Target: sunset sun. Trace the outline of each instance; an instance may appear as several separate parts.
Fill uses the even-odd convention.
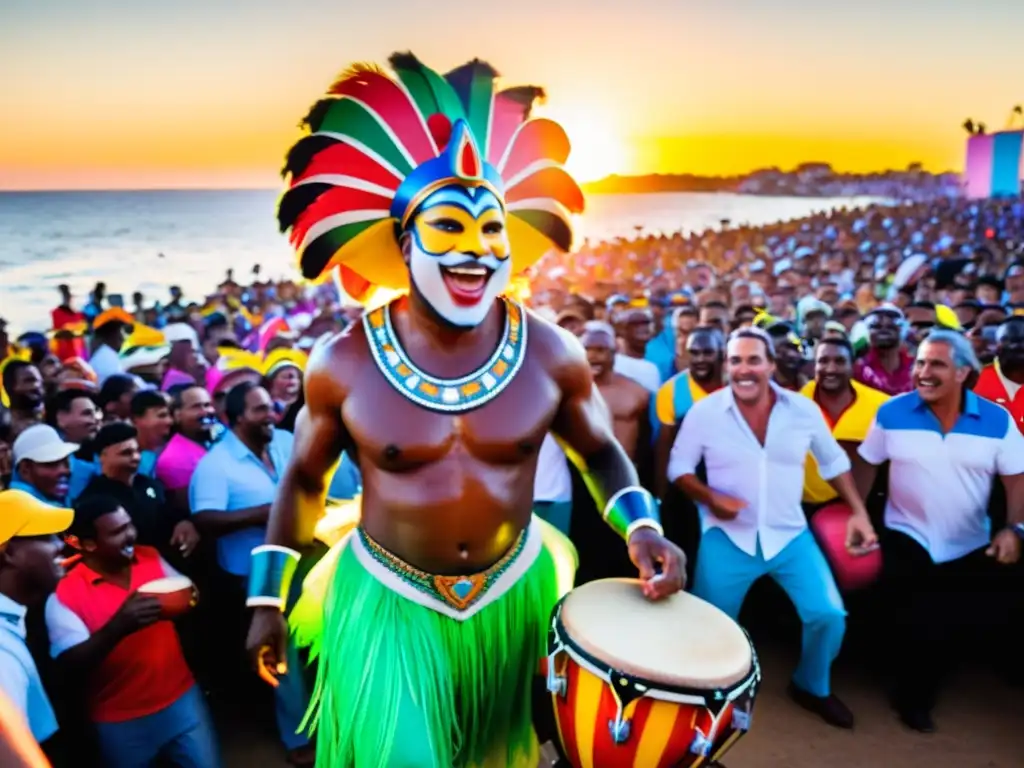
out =
[[[565,167],[579,182],[595,181],[616,173],[625,173],[628,169],[628,159],[625,144],[616,134],[615,128],[605,115],[596,110],[589,110],[583,107],[568,106],[561,108],[542,108],[537,111],[538,116],[546,117],[561,123],[569,138],[572,148]]]

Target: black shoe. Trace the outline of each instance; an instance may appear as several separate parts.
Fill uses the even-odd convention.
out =
[[[790,698],[801,707],[819,716],[827,723],[835,727],[846,729],[852,729],[854,725],[854,717],[852,713],[840,699],[834,695],[819,697],[801,689],[791,682],[788,691]]]
[[[936,728],[930,712],[924,709],[900,709],[898,712],[900,720],[905,726],[914,731],[924,734],[930,734],[935,732]]]

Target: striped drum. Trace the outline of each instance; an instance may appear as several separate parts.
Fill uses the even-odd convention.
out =
[[[570,592],[554,610],[545,670],[564,754],[574,768],[693,768],[714,764],[749,729],[753,704],[761,676],[755,652],[745,632],[718,608],[683,592],[654,603],[644,598],[637,580],[610,579],[592,582]]]

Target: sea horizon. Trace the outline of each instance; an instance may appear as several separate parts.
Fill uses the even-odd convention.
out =
[[[106,283],[109,293],[123,295],[127,302],[134,291],[141,291],[148,301],[166,301],[169,285],[180,285],[188,299],[201,300],[223,280],[227,268],[246,276],[257,263],[265,279],[298,278],[294,253],[286,237],[279,232],[275,211],[281,188],[205,188],[0,191],[0,313],[16,331],[49,329],[49,312],[57,303],[56,285],[68,283],[81,305],[97,280]],[[587,212],[576,218],[576,245],[643,235],[718,229],[724,224],[760,226],[842,207],[858,207],[887,200],[870,197],[776,197],[719,192],[662,192],[622,194],[589,194]]]

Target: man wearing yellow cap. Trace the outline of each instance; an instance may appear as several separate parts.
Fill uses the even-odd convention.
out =
[[[119,355],[124,340],[133,327],[136,320],[127,312],[120,308],[112,308],[98,314],[93,322],[93,338],[89,362],[98,377],[98,385],[102,386],[107,377],[124,371]]]
[[[57,534],[66,530],[73,519],[73,510],[51,506],[21,490],[0,491],[0,690],[24,716],[35,739],[41,743],[52,737],[58,729],[57,721],[41,680],[38,670],[26,644],[25,614],[29,606],[42,604],[54,590],[63,574],[59,559],[63,544]]]

